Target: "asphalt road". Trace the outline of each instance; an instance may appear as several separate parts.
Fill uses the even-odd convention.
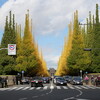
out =
[[[44,84],[44,87],[32,87],[29,85],[19,85],[6,88],[0,88],[0,100],[100,100],[100,87],[90,86],[74,85],[67,84],[69,85],[67,86],[55,86],[55,85],[51,83],[49,84]]]

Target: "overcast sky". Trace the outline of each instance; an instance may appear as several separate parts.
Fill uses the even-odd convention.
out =
[[[100,6],[100,0],[0,0],[0,40],[1,40],[4,28],[5,20],[5,16],[8,15],[10,10],[14,13],[16,17],[16,21],[24,27],[24,24],[25,14],[29,8],[30,12],[30,16],[33,20],[33,32],[36,42],[38,42],[38,44],[41,51],[42,48],[44,59],[46,60],[48,68],[55,67],[53,68],[57,68],[57,65],[59,58],[60,57],[64,42],[64,37],[67,36],[68,32],[68,23],[72,20],[73,14],[77,9],[79,12],[79,18],[80,22],[84,22],[84,21],[88,16],[88,12],[91,11],[93,15],[94,13],[95,15],[95,5],[97,2]]]

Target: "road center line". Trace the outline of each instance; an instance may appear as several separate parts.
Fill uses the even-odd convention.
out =
[[[74,90],[80,91],[78,92],[80,93],[75,96],[64,99],[65,100],[75,99],[77,97],[81,96],[83,93],[81,90],[77,89]]]

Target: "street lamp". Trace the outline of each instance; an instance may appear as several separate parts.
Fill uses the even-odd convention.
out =
[[[22,80],[24,77],[24,71],[22,71]]]
[[[82,70],[80,70],[80,75],[82,80]]]

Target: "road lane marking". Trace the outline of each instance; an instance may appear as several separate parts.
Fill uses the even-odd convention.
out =
[[[95,87],[96,89],[100,89],[100,87]]]
[[[61,87],[59,86],[55,86],[58,88],[56,89],[61,89]]]
[[[1,88],[0,91],[4,91],[9,89],[11,88]]]
[[[41,87],[37,87],[36,90],[42,89],[41,88]]]
[[[54,89],[54,85],[53,87],[51,84],[50,89]]]
[[[64,89],[69,89],[65,86],[63,86]]]
[[[78,89],[83,89],[81,87],[75,86],[74,87]]]
[[[35,87],[32,87],[28,90],[32,90],[36,88]]]
[[[90,89],[84,86],[80,86],[85,89]]]
[[[70,86],[68,86],[68,88],[72,89],[76,89],[74,87]]]
[[[8,89],[8,91],[10,91],[18,88],[19,87],[15,87]]]
[[[23,89],[21,90],[25,90],[31,87],[26,87]]]
[[[42,89],[46,90],[48,87],[49,86],[46,86]]]
[[[95,87],[89,86],[85,86],[92,89],[97,89]]]
[[[20,87],[14,90],[19,90],[25,87]]]

